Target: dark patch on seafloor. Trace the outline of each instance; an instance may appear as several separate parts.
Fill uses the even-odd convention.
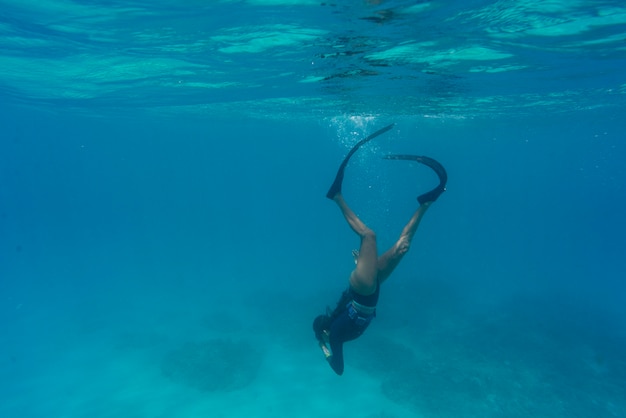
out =
[[[207,392],[224,392],[242,389],[251,384],[256,377],[263,358],[262,352],[249,342],[220,339],[216,339],[202,342],[186,343],[180,348],[170,351],[165,357],[161,366],[163,375],[176,382]]]
[[[561,295],[514,295],[488,307],[476,308],[469,299],[464,299],[461,290],[436,281],[422,281],[414,286],[400,290],[389,289],[385,296],[395,302],[382,309],[369,331],[357,342],[346,346],[346,366],[360,368],[379,381],[381,393],[390,400],[414,410],[419,416],[439,418],[469,416],[519,418],[533,416],[552,418],[567,416],[626,416],[623,383],[626,376],[626,337],[622,324],[612,313],[592,305],[586,306],[579,300],[569,300]],[[411,315],[404,314],[405,306],[413,306]],[[395,340],[389,335],[401,335],[401,340]]]
[[[348,359],[352,364],[380,380],[382,394],[394,402],[412,407],[421,415],[428,417],[447,417],[470,416],[495,417],[499,416],[516,417],[540,416],[545,417],[578,416],[619,416],[626,408],[620,400],[621,383],[626,375],[626,365],[611,346],[623,344],[612,340],[609,345],[596,335],[577,342],[560,337],[555,338],[556,331],[548,333],[536,324],[529,323],[527,316],[513,314],[509,305],[509,314],[501,318],[475,316],[457,319],[447,326],[444,321],[438,324],[439,330],[426,328],[421,335],[413,339],[414,346],[401,344],[385,336],[370,335],[367,346],[353,345]],[[538,306],[537,301],[529,306]]]

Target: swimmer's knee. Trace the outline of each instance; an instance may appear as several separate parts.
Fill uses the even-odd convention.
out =
[[[398,240],[396,244],[396,252],[398,255],[402,255],[406,254],[409,250],[411,245],[411,237],[403,234]]]
[[[366,229],[362,232],[361,237],[362,240],[370,240],[375,242],[376,240],[376,233],[372,230],[369,228],[364,228]]]

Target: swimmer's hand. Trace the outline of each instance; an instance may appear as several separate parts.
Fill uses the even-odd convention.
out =
[[[359,255],[359,251],[355,249],[353,250],[352,251],[352,255],[354,259],[354,263],[357,264],[358,262]]]

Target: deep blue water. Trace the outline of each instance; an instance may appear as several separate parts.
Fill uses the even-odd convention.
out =
[[[396,1],[321,2],[288,0],[116,2],[0,1],[0,417],[364,416],[369,417],[626,417],[626,225],[624,221],[626,161],[626,9],[619,1],[479,1],[436,3]],[[423,220],[409,253],[382,291],[377,317],[363,337],[346,345],[346,374],[337,378],[325,362],[311,331],[312,319],[337,300],[353,267],[350,251],[359,244],[332,202],[324,197],[342,158],[357,140],[391,122],[397,126],[359,151],[348,166],[343,193],[360,217],[377,232],[380,251],[391,245],[417,206],[416,196],[437,184],[434,175],[422,167],[379,158],[388,153],[429,155],[446,165],[449,186]]]

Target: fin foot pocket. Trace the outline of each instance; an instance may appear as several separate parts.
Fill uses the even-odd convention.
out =
[[[335,178],[331,186],[326,195],[326,197],[332,200],[337,194],[341,192],[345,169],[352,155],[364,144],[378,136],[392,129],[395,124],[391,124],[373,133],[356,144],[353,147],[346,156],[342,162],[339,168]]]
[[[420,204],[436,201],[441,194],[446,190],[447,177],[447,173],[445,169],[438,161],[426,156],[404,155],[389,155],[382,157],[386,159],[403,160],[409,160],[418,162],[431,168],[436,173],[439,178],[439,185],[433,189],[417,197],[417,199]]]

